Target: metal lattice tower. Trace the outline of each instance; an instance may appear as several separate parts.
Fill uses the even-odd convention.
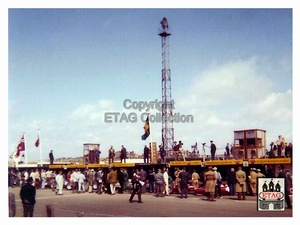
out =
[[[173,114],[172,110],[173,108],[173,104],[171,94],[171,71],[169,67],[169,50],[168,39],[171,34],[169,31],[167,19],[165,17],[161,20],[162,30],[161,29],[158,36],[161,36],[162,52],[162,142],[165,150],[169,150],[173,149],[174,138],[173,119]]]

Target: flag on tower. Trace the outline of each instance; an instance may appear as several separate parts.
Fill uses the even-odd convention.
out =
[[[145,122],[144,129],[145,133],[141,136],[142,140],[146,140],[150,134],[150,127],[149,120],[149,116],[147,116],[147,118]]]
[[[19,143],[17,147],[17,154],[15,155],[19,156],[21,151],[25,151],[25,141],[24,134],[23,134]]]
[[[38,138],[35,143],[35,147],[39,147],[39,135]]]

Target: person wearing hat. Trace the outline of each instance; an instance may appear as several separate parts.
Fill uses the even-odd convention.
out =
[[[250,171],[249,178],[251,191],[253,196],[255,196],[257,193],[256,186],[257,188],[257,175],[256,170],[255,168],[251,168]]]
[[[220,172],[217,171],[217,167],[213,167],[213,171],[214,171],[216,176],[215,185],[215,190],[214,197],[217,198],[222,198],[221,193],[221,191],[222,177],[220,173]]]
[[[213,142],[213,140],[210,141],[211,145],[210,147],[211,149],[211,159],[214,160],[215,159],[216,147],[216,146]]]
[[[33,179],[34,178],[30,177],[27,179],[27,183],[23,185],[20,191],[20,197],[22,201],[23,207],[23,217],[33,217],[34,207],[34,206],[36,202],[35,196],[36,198],[36,188],[32,185],[33,181]]]
[[[205,187],[205,191],[208,197],[207,196],[207,201],[217,201],[214,199],[215,185],[216,175],[211,166],[209,166],[208,169],[208,171],[204,173],[204,179]]]
[[[193,169],[192,178],[192,182],[194,189],[195,193],[194,191],[194,195],[197,195],[197,190],[199,187],[199,183],[200,177],[198,173],[197,174],[196,169]]]
[[[93,193],[93,184],[95,180],[95,173],[94,169],[89,169],[87,173],[87,181],[86,185],[85,190],[89,192],[89,193]]]
[[[236,188],[236,193],[238,193],[238,200],[241,200],[243,195],[243,200],[247,199],[246,198],[246,187],[247,187],[246,183],[246,179],[247,177],[245,171],[243,171],[241,166],[239,166],[237,171],[236,172],[236,181],[237,179]]]

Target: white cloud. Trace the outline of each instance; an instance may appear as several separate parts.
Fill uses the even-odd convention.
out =
[[[290,89],[283,93],[277,93],[272,81],[268,77],[259,70],[259,58],[255,57],[248,60],[242,60],[218,66],[216,65],[194,77],[191,87],[185,93],[181,93],[176,105],[176,111],[181,113],[192,114],[195,119],[195,124],[178,124],[174,126],[176,139],[187,139],[182,141],[192,144],[196,141],[201,142],[207,142],[211,139],[215,140],[217,146],[225,147],[226,142],[232,143],[233,139],[233,130],[258,128],[267,130],[267,136],[272,140],[280,134],[284,135],[288,141],[292,141],[291,130],[292,132],[292,93]],[[274,131],[276,135],[274,138]]]

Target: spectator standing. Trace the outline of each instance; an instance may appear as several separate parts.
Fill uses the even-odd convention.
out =
[[[84,182],[86,178],[84,174],[83,174],[79,169],[77,173],[78,175],[78,193],[85,192],[85,187]]]
[[[274,158],[275,157],[274,153],[274,149],[275,150],[277,149],[275,148],[276,149],[273,148],[277,146],[273,144],[275,143],[273,142],[271,142],[270,145],[269,158]]]
[[[41,185],[41,179],[39,169],[36,169],[36,170],[34,174],[34,180],[35,182],[34,183],[36,188],[39,189],[40,189]]]
[[[113,147],[114,146],[110,146],[110,149],[108,150],[109,160],[109,164],[112,163],[114,163],[115,151]]]
[[[113,169],[115,168],[110,168],[110,171],[107,176],[109,185],[110,185],[110,190],[112,195],[115,195],[116,185],[118,177],[117,176],[117,172]]]
[[[25,169],[24,174],[24,183],[26,183],[28,178],[29,178],[29,174],[27,169]]]
[[[292,209],[292,206],[289,195],[290,195],[291,182],[290,181],[287,176],[285,170],[284,172],[284,167],[283,165],[279,165],[278,167],[279,171],[278,174],[278,178],[284,178],[285,184],[285,201],[287,205],[287,208]]]
[[[52,171],[48,169],[46,172],[46,185],[50,186],[51,185],[52,175]]]
[[[147,177],[147,173],[142,166],[141,169],[139,173],[140,178],[140,182],[141,181],[146,183]],[[146,193],[146,184],[145,184],[141,186],[141,191],[142,193]]]
[[[53,150],[50,150],[49,156],[50,164],[51,166],[53,164],[54,160]]]
[[[277,155],[279,158],[282,154],[282,137],[280,134],[278,137],[277,143],[276,141],[277,147]]]
[[[164,158],[166,154],[165,150],[163,146],[163,144],[159,145],[159,152],[161,160],[161,163],[165,163],[165,159]]]
[[[95,163],[94,159],[95,161],[95,150],[89,150],[89,163],[93,163],[91,164]]]
[[[123,161],[124,159],[124,163],[126,163],[127,153],[127,152],[126,148],[122,145],[121,147],[121,151],[120,158],[122,164]]]
[[[210,147],[211,149],[211,159],[214,160],[215,159],[216,147],[216,146],[213,142],[213,140],[210,141],[211,145]]]
[[[87,172],[87,181],[86,185],[85,190],[89,192],[89,193],[93,193],[93,189],[92,187],[95,180],[95,173],[94,169],[89,169]]]
[[[156,193],[156,197],[164,197],[164,195],[162,194],[164,186],[164,182],[165,183],[163,174],[161,173],[161,169],[158,169],[158,171],[155,175],[155,179]]]
[[[228,142],[225,148],[226,152],[226,156],[230,157],[230,149],[229,144]]]
[[[63,188],[64,180],[62,171],[60,170],[55,179],[56,179],[57,187],[58,191],[57,194],[59,195],[63,195],[63,191],[62,193]]]
[[[292,157],[292,143],[289,143],[286,148],[285,151],[285,157]]]
[[[77,170],[78,169],[74,170],[73,171],[71,175],[71,178],[73,193],[78,192],[78,182],[79,178]]]
[[[181,194],[180,198],[187,198],[188,188],[188,183],[190,179],[190,175],[186,170],[186,168],[183,168],[183,169],[179,176],[180,178],[180,182]]]
[[[148,177],[147,177],[149,184],[149,192],[152,193],[155,191],[155,184],[154,186],[155,182],[155,174],[150,168],[149,170]]]
[[[66,176],[66,179],[69,186],[71,183],[71,177],[72,171],[71,170],[69,171],[68,172]]]
[[[194,195],[197,195],[197,190],[199,187],[199,181],[200,177],[198,173],[197,173],[195,169],[193,169],[192,178],[192,182],[194,189],[195,192]]]
[[[257,175],[256,170],[255,168],[251,168],[250,171],[249,178],[251,190],[253,196],[256,196],[257,192],[256,187],[257,189]]]
[[[51,183],[52,192],[53,191],[57,191],[57,190],[56,187],[57,189],[56,179],[55,179],[57,174],[55,170],[52,172]]]
[[[124,182],[123,191],[127,191],[128,187],[128,183],[129,175],[126,168],[123,169],[124,178]]]
[[[236,191],[238,194],[238,200],[241,200],[243,195],[243,200],[247,199],[246,198],[246,186],[247,188],[246,181],[247,177],[245,172],[243,171],[241,166],[239,166],[237,171],[236,174],[236,181],[237,179],[236,187]]]
[[[215,186],[215,190],[214,197],[217,198],[222,198],[221,193],[221,191],[222,177],[220,173],[220,172],[217,171],[217,167],[214,167],[213,170],[214,171],[216,175]]]
[[[42,169],[41,174],[41,188],[44,189],[45,188],[46,178],[46,170],[44,169]]]
[[[104,174],[102,168],[100,167],[97,172],[96,174],[97,186],[97,194],[102,194],[102,190],[103,178]]]
[[[144,155],[143,153],[144,159],[144,163],[146,164],[147,163],[148,165],[149,161],[150,149],[149,148],[146,144],[144,147]]]
[[[132,180],[132,191],[131,195],[129,199],[129,202],[132,203],[133,198],[135,195],[136,193],[138,196],[138,203],[142,203],[141,194],[142,193],[141,190],[141,186],[142,186],[139,179],[140,179],[139,172],[137,169],[136,171],[133,175]],[[144,183],[143,187],[145,185]]]
[[[36,194],[36,188],[32,185],[33,181],[33,179],[34,178],[30,177],[27,179],[27,183],[22,186],[20,192],[20,197],[22,201],[23,207],[23,217],[33,217],[34,210],[34,206],[36,202],[36,198],[35,200]]]
[[[123,194],[124,182],[124,176],[123,169],[121,168],[118,173],[117,175],[120,186],[119,191],[118,189],[118,193]]]
[[[98,149],[96,149],[95,152],[95,163],[97,163],[97,165],[100,161],[100,157],[101,151]]]
[[[30,176],[33,180],[33,181],[32,185],[35,186],[35,173],[33,169],[31,169],[30,171],[29,178]]]
[[[180,179],[179,174],[180,176],[181,170],[177,167],[176,166],[174,174],[175,178],[175,186],[176,184],[178,188],[178,192],[181,193],[180,183]]]
[[[229,187],[229,191],[231,196],[235,196],[236,192],[236,173],[234,168],[231,168],[229,174],[228,173],[228,178],[227,182]]]
[[[207,201],[217,201],[214,198],[215,187],[216,173],[213,171],[211,166],[209,166],[208,169],[208,171],[204,173],[205,193],[206,191],[208,198],[207,196]]]
[[[287,188],[292,188],[293,187],[293,183],[291,174],[290,174],[289,170],[286,170],[286,174],[288,185],[289,187]]]
[[[164,192],[166,196],[169,196],[169,172],[168,168],[165,168],[163,175],[164,177]]]

